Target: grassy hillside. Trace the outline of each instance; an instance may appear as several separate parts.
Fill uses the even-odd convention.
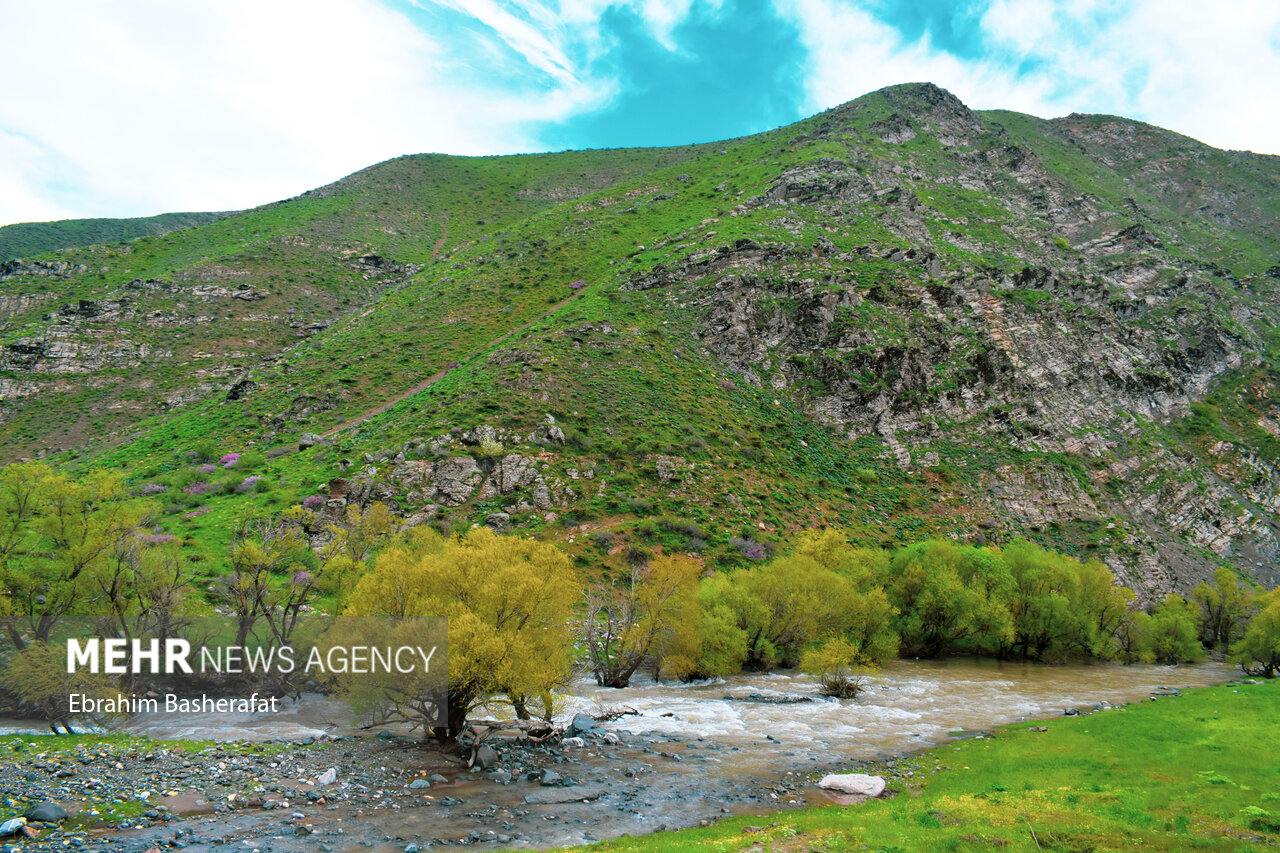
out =
[[[187,213],[168,213],[155,216],[123,219],[98,218],[65,220],[49,222],[21,223],[0,227],[0,262],[16,258],[29,257],[76,247],[126,241],[145,236],[155,236],[212,222],[227,214],[211,212],[191,212]]]
[[[799,527],[841,524],[872,545],[944,534],[982,543],[1020,534],[1076,554],[1101,555],[1121,578],[1157,595],[1231,562],[1265,579],[1276,568],[1278,486],[1231,453],[1255,453],[1272,466],[1273,372],[1255,372],[1277,356],[1277,160],[1218,150],[1123,118],[1075,116],[1049,123],[1007,112],[975,113],[935,86],[885,89],[787,128],[713,145],[481,158],[403,156],[297,198],[161,237],[67,250],[40,260],[60,266],[1,282],[0,443],[8,458],[69,450],[75,465],[124,467],[135,487],[159,481],[176,498],[196,444],[259,455],[272,492],[174,499],[162,525],[217,571],[228,521],[250,504],[285,508],[340,476],[390,490],[397,512],[458,530],[505,511],[514,527],[566,541],[584,530],[610,530],[637,542],[662,521],[702,525],[707,558],[728,554],[744,534],[782,542]],[[536,468],[549,496],[475,488],[460,502],[427,500],[403,484],[407,463],[481,457],[467,432],[483,425]],[[1258,387],[1253,404],[1212,403],[1222,415],[1214,433],[1199,405],[1247,382]],[[297,452],[302,433],[327,434],[326,444]],[[535,435],[549,414],[563,437]]]

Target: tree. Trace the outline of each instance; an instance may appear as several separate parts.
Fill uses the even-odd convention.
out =
[[[128,498],[120,473],[96,470],[78,481],[42,465],[13,465],[0,470],[0,590],[5,604],[0,610],[5,634],[20,652],[30,641],[47,642],[56,626],[68,616],[85,611],[93,601],[93,573],[102,567],[121,541],[130,537],[151,512],[145,504]]]
[[[885,587],[891,602],[899,611],[895,626],[903,643],[912,654],[931,658],[952,651],[963,641],[978,650],[995,648],[1011,639],[1013,630],[1008,609],[1001,599],[1009,583],[998,560],[986,549],[962,549],[946,541],[931,541],[899,549],[889,563]]]
[[[463,729],[468,714],[478,705],[500,697],[513,704],[546,695],[569,680],[573,640],[569,620],[581,590],[568,556],[552,545],[515,537],[499,536],[487,528],[475,528],[463,536],[445,539],[425,528],[415,528],[406,542],[395,544],[379,555],[372,570],[359,580],[349,598],[344,616],[362,617],[391,625],[416,619],[448,620],[447,708],[443,720],[436,720],[406,686],[386,682],[377,685],[377,702],[428,729],[439,740],[454,740]],[[339,679],[339,684],[349,693],[352,679]]]
[[[118,540],[109,557],[91,576],[97,592],[95,597],[100,603],[97,633],[108,636],[118,636],[130,641],[136,638],[155,638],[163,645],[167,639],[186,636],[196,621],[195,603],[188,593],[191,582],[176,547],[170,544],[152,544],[137,536]]]
[[[45,719],[54,734],[75,734],[70,725],[71,716],[70,697],[74,694],[80,694],[94,700],[120,700],[124,699],[110,676],[91,673],[83,669],[68,674],[66,665],[67,657],[65,647],[42,641],[37,641],[28,644],[11,659],[0,675],[0,686]]]
[[[264,616],[272,635],[281,644],[285,643],[301,609],[318,591],[316,580],[296,558],[305,544],[298,526],[289,519],[250,514],[240,519],[233,534],[231,553],[231,571],[220,579],[217,594],[230,608],[236,621],[235,646],[245,646]],[[288,578],[288,582],[280,585],[281,578]]]
[[[1151,616],[1150,626],[1151,648],[1155,661],[1170,664],[1186,662],[1198,662],[1206,657],[1205,651],[1199,640],[1197,608],[1176,594],[1169,594]]]
[[[1247,674],[1272,678],[1280,671],[1280,588],[1263,594],[1256,599],[1260,609],[1248,624],[1241,639],[1232,649],[1232,657]]]
[[[1246,625],[1256,611],[1256,594],[1252,587],[1243,582],[1232,570],[1224,566],[1216,569],[1213,584],[1202,582],[1192,592],[1192,598],[1199,605],[1201,612],[1200,636],[1204,645],[1228,648],[1242,637]]]
[[[626,687],[634,673],[651,652],[666,652],[675,658],[673,667],[686,673],[694,669],[690,647],[695,639],[678,631],[682,625],[696,625],[698,579],[701,572],[701,565],[688,557],[663,555],[642,566],[631,566],[628,579],[620,583],[597,583],[588,588],[582,634],[588,660],[598,685],[617,688]]]

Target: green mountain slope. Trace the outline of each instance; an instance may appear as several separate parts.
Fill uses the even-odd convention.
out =
[[[228,214],[212,212],[164,213],[158,216],[123,219],[95,218],[16,224],[0,227],[0,262],[82,246],[131,240],[139,237],[159,235],[212,222]]]
[[[986,542],[1017,534],[1106,560],[1119,577],[1152,595],[1193,582],[1226,560],[1264,580],[1276,580],[1280,501],[1275,403],[1280,161],[1212,148],[1123,118],[1074,116],[1049,122],[1005,112],[977,113],[926,83],[886,89],[786,128],[729,142],[682,148],[477,158],[400,157],[298,198],[161,238],[66,251],[0,283],[2,440],[9,457],[77,447],[78,465],[118,465],[171,496],[164,527],[216,562],[221,527],[248,505],[285,506],[321,491],[330,510],[389,499],[410,523],[512,527],[564,539],[585,555],[624,547],[683,549],[729,564],[803,526],[842,524],[868,542],[909,541],[930,533]],[[187,495],[179,485],[200,442],[224,452],[276,452],[260,463],[271,492]]]

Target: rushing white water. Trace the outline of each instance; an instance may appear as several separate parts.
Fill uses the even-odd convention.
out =
[[[1066,709],[1142,701],[1160,687],[1181,688],[1221,684],[1240,672],[1220,664],[1170,667],[1166,666],[1073,665],[1057,667],[978,660],[946,661],[897,661],[885,667],[854,700],[834,700],[818,697],[816,679],[800,673],[776,673],[734,676],[728,679],[693,684],[641,682],[627,689],[598,689],[589,681],[578,681],[566,702],[565,713],[633,709],[640,714],[623,716],[608,725],[611,729],[712,739],[746,749],[754,745],[776,750],[777,743],[763,741],[768,735],[786,744],[815,747],[853,757],[872,757],[937,744],[956,731],[972,731],[1021,720],[1062,715]],[[809,702],[784,701],[813,696]]]
[[[589,679],[579,679],[562,699],[557,716],[566,718],[577,712],[596,714],[608,708],[638,711],[608,723],[607,728],[662,737],[713,740],[749,753],[755,750],[776,754],[777,741],[821,754],[860,758],[911,750],[944,741],[952,731],[977,730],[1018,720],[1061,715],[1065,709],[1143,700],[1159,687],[1180,688],[1219,684],[1239,673],[1223,664],[1172,667],[1075,664],[1057,667],[980,660],[894,661],[869,681],[861,696],[850,701],[819,698],[813,677],[789,672],[745,675],[690,684],[637,679],[633,687],[622,689],[597,688]],[[224,741],[298,740],[310,736],[350,734],[356,731],[353,715],[339,699],[305,693],[300,700],[280,699],[277,713],[237,714],[157,713],[139,714],[124,723],[125,732],[162,739],[208,739]],[[10,730],[36,731],[40,727],[17,722]],[[765,701],[800,697],[810,702]]]

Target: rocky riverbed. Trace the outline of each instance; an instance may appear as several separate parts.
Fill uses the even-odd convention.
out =
[[[609,693],[613,708],[637,712],[588,727],[583,718],[560,739],[537,745],[514,731],[496,733],[473,754],[388,733],[371,737],[316,723],[338,711],[328,699],[303,700],[285,720],[227,719],[220,730],[240,739],[270,733],[272,741],[219,743],[108,738],[92,742],[18,735],[0,739],[0,795],[6,819],[47,800],[70,813],[62,825],[36,824],[37,837],[2,839],[20,850],[162,851],[170,849],[272,851],[449,849],[456,846],[538,849],[688,826],[734,814],[757,814],[838,800],[815,787],[822,774],[869,768],[906,787],[944,768],[935,760],[890,757],[1018,719],[1097,711],[1231,678],[1226,667],[1033,667],[962,661],[894,664],[860,699],[841,702],[814,700],[804,677],[773,675],[691,686],[647,685]],[[211,721],[189,720],[185,731],[170,719],[134,720],[133,729],[172,737],[212,737]],[[599,697],[584,689],[566,700],[571,713],[602,708]]]

